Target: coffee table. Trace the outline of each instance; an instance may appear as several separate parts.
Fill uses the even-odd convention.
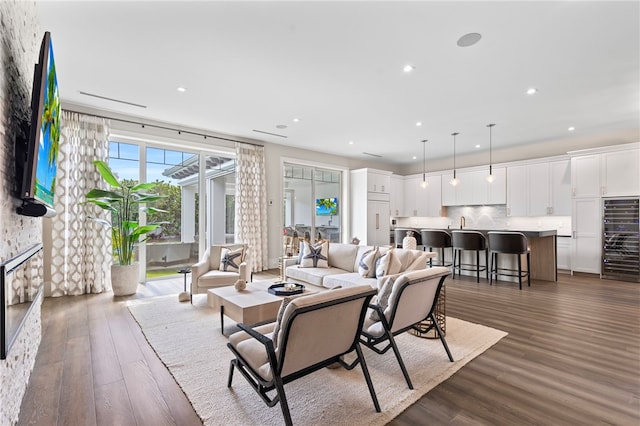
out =
[[[284,296],[277,296],[268,292],[268,287],[275,283],[268,281],[257,281],[255,282],[247,283],[246,289],[242,291],[237,291],[234,286],[228,286],[210,289],[207,291],[207,303],[211,308],[220,310],[221,330],[222,334],[224,330],[224,315],[237,322],[252,325],[270,322],[275,320]],[[303,295],[315,293],[314,291],[306,290]]]

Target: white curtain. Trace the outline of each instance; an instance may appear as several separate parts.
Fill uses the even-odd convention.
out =
[[[251,254],[252,272],[261,272],[267,264],[267,222],[266,199],[266,183],[264,151],[263,147],[240,143],[236,143],[236,186],[235,209],[235,243],[247,243]]]
[[[106,161],[108,156],[108,147],[109,121],[101,118],[63,111],[61,123],[61,138],[59,148],[54,207],[57,214],[52,220],[52,232],[51,287],[52,296],[75,295],[90,293],[99,293],[111,290],[110,266],[111,262],[111,230],[89,219],[103,214],[97,206],[79,203],[85,200],[85,194],[94,188],[107,188],[92,162],[97,159]]]

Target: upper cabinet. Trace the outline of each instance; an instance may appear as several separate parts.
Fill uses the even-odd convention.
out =
[[[507,172],[507,215],[512,217],[521,216],[533,216],[562,215],[567,216],[571,214],[571,207],[570,164],[569,160],[561,160],[557,161],[544,162],[508,167]]]
[[[395,175],[391,175],[390,180],[390,213],[392,217],[398,217],[407,216],[407,215],[404,209],[404,188],[405,180],[403,176]]]
[[[390,193],[391,183],[391,176],[389,172],[378,171],[372,169],[368,169],[367,178],[367,186],[368,192],[381,193]]]
[[[628,144],[632,147],[625,148],[620,146],[609,149],[603,149],[598,153],[594,153],[590,149],[583,155],[579,152],[574,152],[571,160],[572,180],[572,195],[576,198],[633,196],[640,195],[640,148],[635,147],[639,144]]]
[[[458,185],[452,186],[450,183],[453,177],[453,173],[447,173],[442,175],[442,205],[446,206],[467,205],[481,205],[502,204],[506,204],[506,172],[505,168],[498,167],[493,169],[492,173],[495,179],[491,184],[486,179],[489,170],[460,171],[455,174],[459,181]]]
[[[413,176],[405,178],[404,185],[404,206],[403,211],[405,216],[434,217],[440,216],[442,203],[441,198],[441,176],[437,175],[430,176],[426,176],[426,188],[422,184],[422,175],[418,176]]]

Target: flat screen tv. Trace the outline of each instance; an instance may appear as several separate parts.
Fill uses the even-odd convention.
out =
[[[316,199],[316,216],[333,216],[338,215],[338,199],[334,197],[335,198],[322,198]]]
[[[50,32],[45,32],[40,49],[39,60],[35,67],[31,104],[31,121],[26,145],[16,149],[16,160],[18,173],[22,159],[22,176],[17,176],[22,179],[21,196],[24,204],[18,209],[18,213],[30,216],[51,216],[56,214],[53,208],[60,134],[60,102],[52,42]]]

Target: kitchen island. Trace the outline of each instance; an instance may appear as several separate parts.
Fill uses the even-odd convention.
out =
[[[530,251],[530,257],[531,279],[535,280],[552,281],[557,281],[557,231],[554,229],[530,230],[516,229],[469,229],[465,228],[465,230],[472,230],[482,232],[488,240],[488,231],[521,232],[527,237]],[[504,256],[499,256],[499,263],[500,267],[513,268],[516,263],[513,259],[513,256]],[[445,231],[452,232],[452,229],[444,229]],[[526,265],[523,255],[523,267]],[[419,233],[421,229],[413,229]],[[501,281],[505,278],[500,277]]]

